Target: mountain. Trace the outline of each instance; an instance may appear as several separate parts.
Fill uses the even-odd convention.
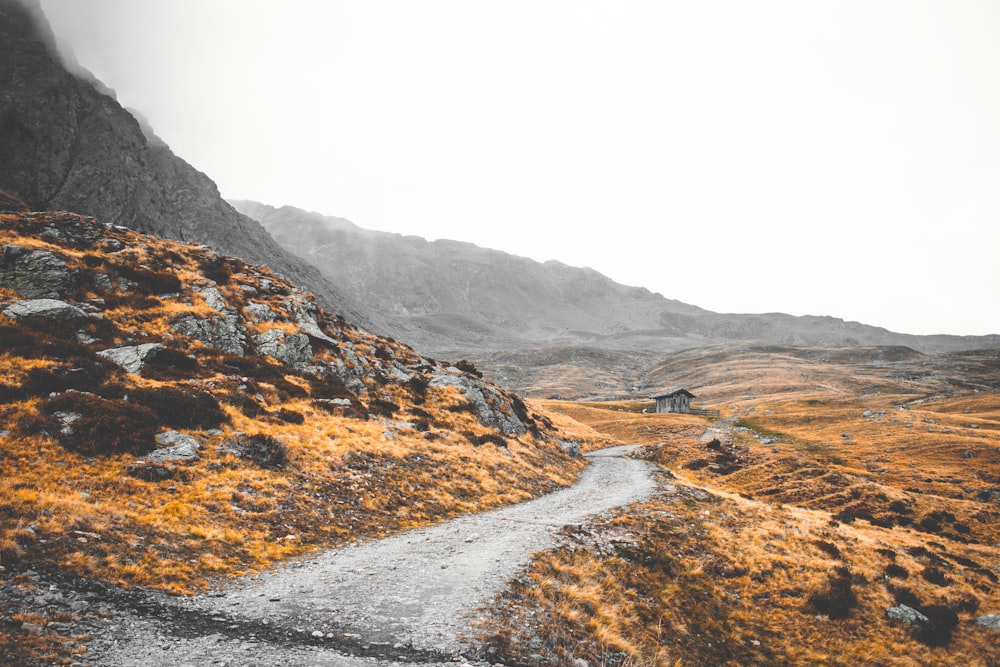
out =
[[[75,63],[65,64],[55,48],[54,39],[36,0],[0,0],[0,121],[0,189],[23,201],[31,210],[66,210],[96,217],[102,221],[185,242],[208,245],[259,264],[265,264],[320,296],[324,304],[364,325],[364,312],[308,264],[277,245],[258,223],[235,211],[221,196],[213,181],[174,154],[138,116],[119,106],[112,91]]]
[[[233,201],[234,207],[261,223],[281,246],[310,261],[354,298],[363,299],[381,328],[419,347],[438,353],[459,350],[465,352],[531,344],[576,342],[627,331],[668,328],[672,320],[698,316],[706,311],[661,297],[645,289],[619,285],[592,269],[578,269],[553,261],[543,263],[455,241],[427,241],[419,237],[365,230],[342,218],[327,217],[287,206],[280,209],[249,201]]]
[[[418,237],[366,230],[342,218],[331,217],[287,206],[277,208],[251,201],[233,201],[235,208],[260,222],[281,246],[312,263],[354,301],[367,304],[379,329],[434,355],[472,358],[500,382],[533,395],[574,397],[621,392],[649,384],[646,374],[663,356],[680,350],[736,341],[761,341],[773,344],[826,347],[849,346],[906,346],[927,354],[1000,346],[1000,336],[914,336],[832,317],[794,316],[783,314],[719,314],[676,301],[639,287],[626,287],[591,269],[570,267],[553,261],[543,263],[455,241],[427,241]]]

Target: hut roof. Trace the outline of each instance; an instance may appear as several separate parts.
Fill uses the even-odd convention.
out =
[[[650,398],[655,399],[660,398],[669,397],[680,394],[686,394],[689,398],[693,398],[696,396],[684,388],[679,388],[681,389],[668,390],[657,393],[650,396]]]

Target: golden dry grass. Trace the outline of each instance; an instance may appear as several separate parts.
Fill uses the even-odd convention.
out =
[[[252,301],[268,305],[279,318],[277,322],[246,322],[248,337],[274,327],[290,335],[301,331],[292,311],[308,307],[308,298],[267,270],[216,256],[208,251],[123,230],[101,228],[101,235],[125,248],[111,254],[94,245],[68,243],[39,232],[50,224],[80,220],[71,214],[0,215],[0,242],[53,253],[80,277],[80,291],[67,300],[97,305],[104,319],[89,324],[99,343],[81,343],[73,326],[21,323],[0,315],[6,338],[0,340],[0,432],[0,564],[12,571],[24,566],[70,572],[107,581],[187,593],[221,579],[260,569],[294,555],[351,540],[379,536],[453,516],[517,502],[572,482],[584,464],[567,456],[556,438],[594,437],[593,432],[566,433],[545,426],[540,407],[531,410],[541,429],[518,436],[503,435],[481,424],[458,389],[385,380],[388,364],[395,361],[417,369],[429,363],[398,342],[375,337],[323,313],[316,314],[326,331],[340,339],[337,346],[313,344],[315,365],[338,363],[366,385],[353,391],[263,357],[224,355],[171,329],[179,315],[218,316],[195,287],[215,286],[236,312]],[[169,389],[212,397],[223,414],[217,430],[178,428],[203,443],[199,460],[154,467],[163,480],[134,473],[143,452],[104,451],[99,438],[83,453],[61,445],[57,426],[43,413],[51,383],[62,396],[65,382],[74,382],[76,368],[99,368],[93,384],[79,387],[108,397],[108,405],[124,408],[135,392]],[[192,365],[188,370],[166,367],[153,374],[130,375],[96,363],[95,350],[145,342],[164,342]],[[280,442],[285,455],[281,465],[263,465],[234,453],[232,443],[239,434],[258,434]],[[89,281],[94,271],[127,278],[139,287],[98,289]],[[349,407],[332,409],[316,399],[350,398]],[[0,288],[0,301],[11,302],[19,295]],[[164,296],[157,290],[179,284],[178,293]]]
[[[646,444],[646,455],[673,473],[656,498],[595,522],[589,531],[567,534],[560,549],[538,555],[530,569],[498,603],[485,641],[507,661],[528,664],[531,652],[552,656],[550,664],[571,665],[576,658],[607,665],[999,665],[996,633],[974,623],[976,616],[1000,611],[1000,412],[1000,393],[983,391],[935,397],[945,385],[957,386],[971,378],[930,373],[926,382],[877,380],[882,390],[872,394],[873,375],[859,379],[849,364],[822,363],[826,388],[818,389],[814,378],[798,388],[790,376],[802,372],[802,360],[794,355],[787,362],[755,352],[744,367],[738,359],[717,359],[712,363],[754,376],[752,384],[727,388],[714,367],[699,394],[731,401],[723,410],[732,416],[716,423],[694,416],[641,414],[635,404],[581,404],[549,402],[545,406],[622,442]],[[886,617],[887,608],[903,603],[925,610],[938,624],[923,633]],[[992,372],[988,363],[984,374],[971,380],[979,385]]]

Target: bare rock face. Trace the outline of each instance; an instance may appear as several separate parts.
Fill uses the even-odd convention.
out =
[[[0,63],[0,187],[7,208],[26,206],[32,210],[66,210],[96,217],[103,221],[168,238],[212,246],[259,264],[265,264],[318,295],[327,306],[361,324],[369,324],[362,311],[310,265],[278,246],[260,224],[241,214],[222,199],[213,181],[172,153],[169,147],[115,100],[113,93],[87,72],[70,73],[50,45],[54,41],[37,5],[33,12],[16,0],[0,0],[0,41],[4,51]]]
[[[0,250],[0,286],[8,288],[30,298],[57,298],[65,296],[74,289],[73,275],[67,270],[65,262],[50,252],[39,250],[27,250],[18,245],[6,244]]]

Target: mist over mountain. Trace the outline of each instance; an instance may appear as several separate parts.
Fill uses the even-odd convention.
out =
[[[287,206],[280,209],[249,201],[234,201],[235,208],[261,223],[280,245],[311,262],[350,295],[368,305],[372,319],[385,331],[435,353],[457,350],[474,351],[529,344],[572,343],[631,331],[655,329],[670,335],[686,335],[686,329],[675,325],[706,313],[703,309],[665,298],[646,289],[621,285],[594,270],[577,268],[553,261],[543,263],[457,241],[443,240],[430,242],[419,237],[365,230],[342,218],[327,217]]]
[[[538,395],[586,395],[644,386],[644,374],[664,355],[683,349],[736,341],[761,341],[774,344],[821,346],[905,346],[927,353],[1000,346],[1000,336],[915,336],[831,317],[769,314],[720,314],[667,298],[644,288],[624,286],[591,269],[571,267],[558,262],[540,262],[455,241],[428,241],[419,237],[366,230],[349,221],[287,206],[278,208],[250,201],[233,201],[234,207],[262,224],[280,245],[312,263],[354,301],[368,305],[371,319],[381,330],[433,355],[473,358],[510,386]],[[697,276],[678,275],[676,280],[698,280]],[[665,256],[664,271],[669,273],[669,254]]]
[[[278,246],[256,222],[242,215],[222,199],[214,182],[177,156],[142,120],[119,105],[112,91],[75,63],[65,64],[37,1],[0,0],[0,156],[0,187],[35,210],[69,210],[140,231],[190,243],[205,244],[260,264],[265,264],[321,296],[325,304],[364,325],[364,314],[311,266]]]

